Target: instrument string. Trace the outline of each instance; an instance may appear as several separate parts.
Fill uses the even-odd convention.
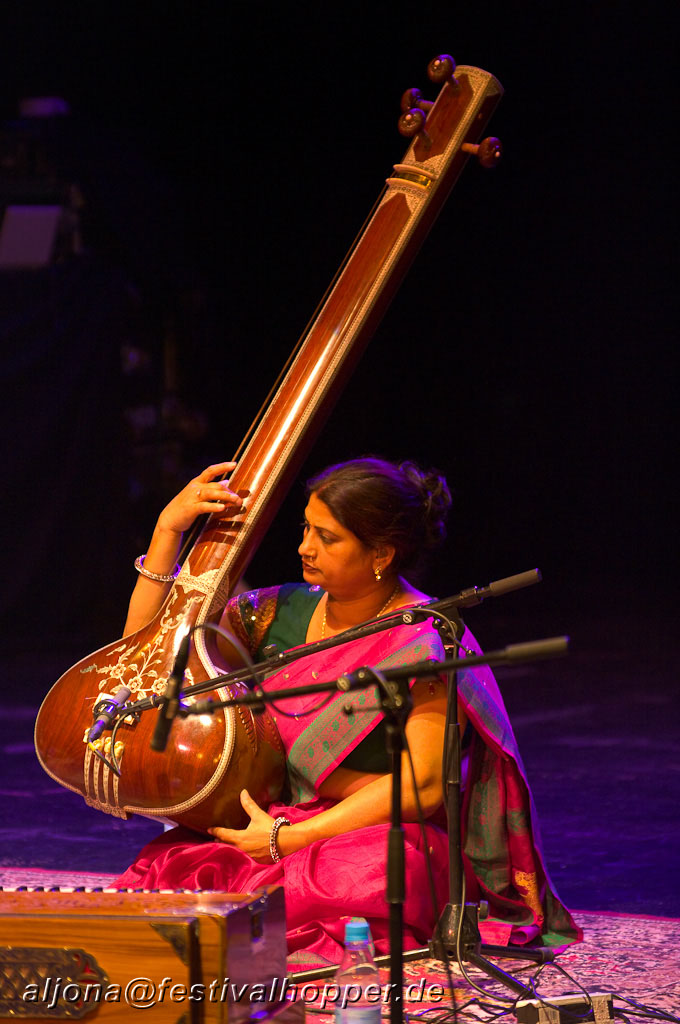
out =
[[[351,243],[340,264],[280,371],[247,430],[241,442],[230,460],[236,462],[246,449],[269,409],[273,398],[277,392],[290,368],[300,352],[312,328],[355,251],[359,242],[385,195],[387,188],[385,184]],[[178,557],[178,564],[182,564],[194,546],[210,517],[211,513],[206,513],[198,517],[187,534]],[[224,473],[221,479],[227,478]]]

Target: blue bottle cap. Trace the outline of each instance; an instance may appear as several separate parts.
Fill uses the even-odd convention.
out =
[[[371,938],[369,925],[365,918],[353,918],[345,924],[345,942],[355,942],[360,941],[369,942]]]

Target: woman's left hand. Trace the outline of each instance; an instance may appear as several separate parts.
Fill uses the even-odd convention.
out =
[[[214,827],[207,830],[216,839],[233,846],[252,857],[256,861],[260,863],[272,863],[269,842],[271,831],[275,820],[261,808],[250,796],[245,788],[240,795],[241,804],[250,818],[250,822],[246,828],[238,830],[221,827]]]

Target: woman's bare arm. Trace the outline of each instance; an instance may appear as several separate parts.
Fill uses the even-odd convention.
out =
[[[191,481],[168,503],[159,516],[144,562],[144,569],[159,575],[171,575],[175,569],[184,531],[190,528],[197,516],[206,513],[224,513],[232,515],[243,507],[243,499],[230,490],[228,481],[218,479],[235,469],[235,462],[226,462],[207,467],[204,471]],[[153,580],[140,574],[131,596],[123,636],[131,633],[147,624],[161,608],[172,583]]]

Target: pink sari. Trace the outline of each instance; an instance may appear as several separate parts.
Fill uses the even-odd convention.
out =
[[[387,952],[389,913],[385,897],[388,823],[321,840],[273,864],[261,865],[234,848],[178,827],[147,845],[116,884],[127,887],[211,889],[246,892],[263,885],[282,884],[285,890],[289,954],[301,951],[299,959],[339,961],[347,916],[367,917],[378,952]],[[500,931],[487,932],[490,941],[542,939],[553,946],[582,937],[551,889],[532,830],[535,817],[528,788],[514,753],[514,738],[492,673],[467,670],[460,672],[459,694],[476,732],[470,761],[478,777],[469,778],[463,820],[493,794],[498,823],[483,822],[467,832],[464,857],[469,900],[491,898],[491,913],[506,922]],[[291,801],[266,808],[273,817],[283,814],[293,823],[319,813],[334,803],[319,796],[318,786],[381,721],[375,691],[355,691],[325,701],[318,695],[279,700],[273,713],[286,750]],[[403,626],[297,661],[267,679],[266,690],[293,688],[313,680],[328,681],[363,666],[385,668],[443,657],[439,636],[426,624]],[[426,945],[433,933],[436,918],[427,883],[426,857],[431,861],[438,913],[448,900],[448,843],[445,826],[429,821],[423,836],[417,824],[404,824],[406,895],[403,911],[405,950]],[[486,832],[492,837],[491,849],[485,850]],[[467,632],[463,639],[468,646],[475,641]],[[507,829],[510,819],[518,828]]]

